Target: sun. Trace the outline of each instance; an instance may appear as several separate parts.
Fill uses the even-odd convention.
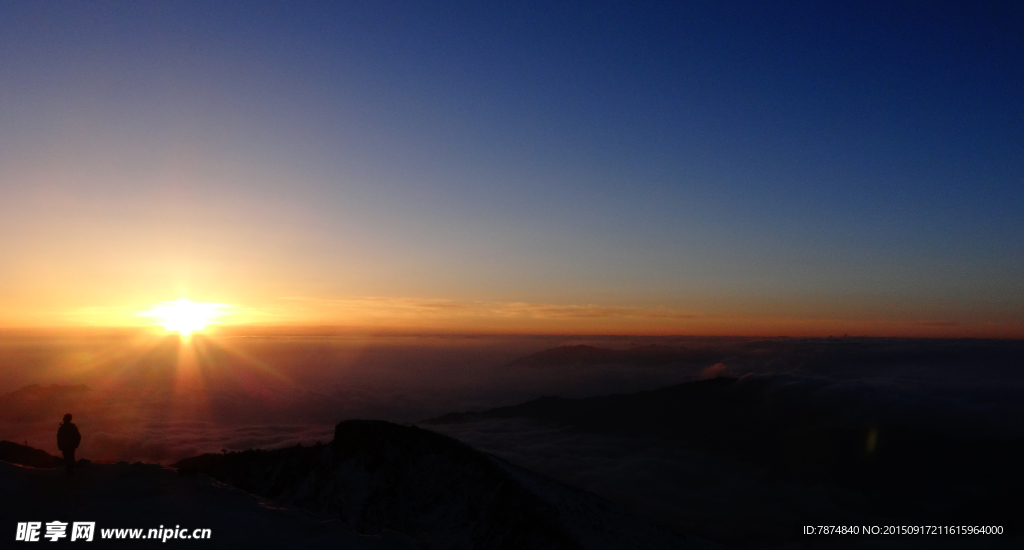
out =
[[[171,332],[177,332],[181,335],[187,337],[193,333],[204,329],[218,318],[225,314],[230,307],[225,304],[215,303],[198,303],[182,298],[175,301],[163,302],[144,312],[140,315],[156,318],[158,324]]]

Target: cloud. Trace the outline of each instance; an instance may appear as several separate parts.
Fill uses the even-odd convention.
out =
[[[170,423],[139,430],[85,432],[78,455],[97,460],[119,460],[170,463],[180,459],[208,452],[233,451],[257,448],[267,449],[330,441],[333,436],[334,424],[302,424],[223,427],[213,423],[195,424]]]
[[[319,310],[321,315],[333,314],[338,317],[387,317],[424,317],[428,318],[440,316],[548,319],[620,318],[627,319],[695,319],[707,317],[701,313],[682,312],[662,307],[649,308],[587,304],[560,304],[490,301],[463,301],[440,299],[383,297],[367,297],[336,299],[324,299],[289,297],[282,300],[303,304],[307,310]]]
[[[724,363],[720,362],[700,370],[699,379],[709,379],[725,375],[728,369]]]

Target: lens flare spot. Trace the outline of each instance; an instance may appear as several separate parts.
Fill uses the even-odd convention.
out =
[[[869,454],[874,452],[877,446],[878,440],[878,432],[876,428],[871,428],[867,434],[865,445],[866,450]]]

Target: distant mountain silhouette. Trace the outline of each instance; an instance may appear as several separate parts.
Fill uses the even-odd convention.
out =
[[[71,385],[64,385],[52,384],[49,386],[42,386],[38,384],[33,384],[19,389],[4,396],[6,399],[15,400],[26,400],[52,397],[57,396],[80,395],[90,391],[89,387],[83,384]]]
[[[62,416],[69,410],[79,410],[83,402],[95,400],[92,390],[87,385],[64,385],[52,384],[48,386],[33,384],[0,396],[0,420],[5,420],[21,422],[37,422],[52,419],[59,423]]]
[[[712,546],[706,542],[677,535],[634,516],[593,495],[572,489],[480,452],[453,439],[424,429],[380,421],[352,420],[337,424],[333,442],[328,445],[201,455],[174,464],[183,473],[203,473],[248,491],[331,518],[338,518],[358,532],[372,534],[393,530],[417,538],[426,548],[467,549],[697,548]]]
[[[724,362],[736,375],[751,372],[805,372],[813,375],[842,377],[847,373],[856,371],[857,375],[887,375],[926,366],[928,377],[938,382],[947,376],[976,378],[991,381],[1000,379],[1020,380],[1019,366],[1024,360],[1024,341],[1017,340],[871,338],[827,338],[713,339],[687,339],[687,346],[658,344],[638,345],[623,349],[612,349],[585,345],[559,346],[522,357],[509,363],[509,367],[539,368],[582,367],[609,365],[646,367],[687,366],[705,367]]]
[[[981,438],[965,432],[957,438],[882,417],[847,417],[844,408],[833,409],[786,397],[787,386],[768,377],[720,378],[680,384],[652,391],[575,399],[543,397],[519,405],[478,412],[449,414],[421,423],[429,426],[492,419],[529,419],[588,433],[654,438],[667,444],[711,452],[765,468],[767,475],[806,485],[834,484],[862,492],[868,498],[862,509],[865,515],[904,521],[994,522],[1018,528],[1024,526],[1024,505],[1019,498],[1024,492],[1024,439]]]
[[[693,350],[685,348],[652,344],[621,350],[616,350],[585,345],[559,346],[519,358],[511,362],[509,366],[542,368],[559,367],[582,367],[602,365],[662,366],[678,364],[700,364],[719,359],[722,355],[721,350]]]

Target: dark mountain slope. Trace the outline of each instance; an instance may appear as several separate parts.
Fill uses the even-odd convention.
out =
[[[149,538],[150,530],[179,526],[191,534],[194,529],[210,529],[209,540],[169,540],[167,545],[231,549],[344,548],[350,550],[414,550],[421,547],[411,539],[396,534],[374,537],[358,535],[338,521],[325,521],[293,508],[272,506],[258,497],[203,476],[181,476],[172,469],[152,464],[112,464],[92,463],[78,469],[74,477],[69,477],[63,468],[31,468],[0,461],[0,516],[10,530],[0,540],[0,548],[32,547],[14,539],[16,522],[95,522],[94,540],[85,542],[85,547],[115,547],[126,548],[161,547],[161,538]],[[104,538],[104,531],[119,530],[123,539]],[[128,536],[127,531],[138,529],[138,533]],[[48,539],[40,537],[39,542],[49,543]]]
[[[10,463],[39,468],[55,468],[64,465],[64,458],[53,456],[42,450],[4,440],[0,442],[0,461],[5,461]]]
[[[905,415],[892,413],[888,404],[867,390],[844,389],[845,395],[796,377],[789,378],[749,376],[742,379],[722,378],[686,383],[652,391],[577,399],[545,397],[521,404],[477,413],[456,413],[425,421],[426,426],[496,419],[529,419],[582,432],[654,439],[668,447],[679,446],[712,453],[764,468],[767,476],[809,486],[836,485],[865,495],[868,501],[860,509],[864,517],[905,521],[1000,524],[1018,528],[1023,507],[1018,498],[1024,491],[1024,475],[1018,465],[1024,462],[1024,440],[978,436],[968,431],[954,435],[934,430]]]
[[[204,473],[256,494],[340,520],[361,533],[374,534],[390,530],[413,536],[430,548],[473,549],[686,548],[705,546],[642,521],[596,497],[544,479],[479,452],[455,440],[427,430],[380,421],[354,420],[338,424],[332,444],[275,450],[203,455],[181,461],[175,465],[182,473]]]

